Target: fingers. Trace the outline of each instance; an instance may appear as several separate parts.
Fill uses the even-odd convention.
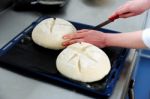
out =
[[[70,40],[62,43],[63,46],[66,46],[76,43],[84,42],[84,39],[72,39],[74,40]]]
[[[135,15],[135,13],[125,13],[127,14],[123,14],[118,17],[122,18],[127,18]]]
[[[90,31],[87,29],[84,29],[80,30],[73,34],[69,34],[62,37],[65,39],[78,39],[83,37],[85,32],[86,32]]]
[[[132,7],[134,3],[131,1],[127,1],[124,5],[120,6],[117,10],[117,13],[120,15],[126,14],[132,12],[131,7]]]
[[[65,39],[69,39],[67,41],[62,43],[63,46],[67,46],[71,44],[79,42],[83,42],[84,41],[84,37],[88,36],[87,35],[87,34],[95,32],[93,30],[83,29],[84,30],[80,30],[73,34],[69,34],[64,36],[63,38]],[[92,35],[93,35],[93,34],[92,33]]]
[[[129,12],[124,12],[123,14],[123,11],[117,11],[119,12],[115,12],[108,18],[112,18],[116,16],[119,16],[119,18],[127,18],[135,15],[135,13]]]
[[[119,10],[120,12],[120,8],[121,10],[123,6],[121,6],[117,8],[117,10],[112,13],[112,15],[108,18],[110,19],[116,16],[119,16],[120,15]]]
[[[130,2],[127,2],[127,3],[119,7],[109,18],[116,17],[114,16],[119,16],[121,18],[125,18],[135,15],[131,12],[133,11],[130,11],[130,6],[131,6]],[[131,15],[131,13],[132,13],[132,14]]]
[[[83,30],[78,30],[77,33],[89,32],[88,31],[90,30],[86,29],[81,29]]]
[[[70,40],[69,43],[70,44],[83,42],[85,41],[82,39],[76,39],[74,40]]]
[[[114,13],[110,16],[109,15],[109,19],[110,19],[118,15],[116,12],[112,12]]]
[[[63,38],[66,39],[78,39],[83,37],[83,34],[79,33],[81,34],[75,33],[73,34],[69,34],[64,36]]]

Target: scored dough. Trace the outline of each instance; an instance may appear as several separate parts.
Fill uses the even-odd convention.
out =
[[[57,58],[56,63],[57,70],[63,75],[71,79],[83,82],[92,82],[100,80],[106,76],[109,72],[111,68],[110,61],[107,55],[102,50],[95,46],[94,45],[82,42],[80,43],[76,43],[69,46],[61,52]]]
[[[62,47],[62,42],[66,41],[63,38],[64,35],[69,34],[76,32],[76,28],[69,22],[63,19],[55,18],[57,19],[53,18],[49,18],[47,19],[46,19],[41,22],[33,29],[32,34],[32,38],[34,42],[40,46],[47,48],[56,50],[59,49],[63,49],[64,47],[63,45]]]

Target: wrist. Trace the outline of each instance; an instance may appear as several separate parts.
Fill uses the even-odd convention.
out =
[[[118,47],[116,46],[121,46],[123,45],[119,43],[123,42],[121,37],[122,33],[106,33],[105,38],[105,47],[110,47],[115,46]]]
[[[109,41],[109,33],[104,33],[104,46],[107,47],[111,46],[110,42]]]

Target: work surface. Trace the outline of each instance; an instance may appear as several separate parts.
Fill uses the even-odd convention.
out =
[[[92,98],[69,90],[68,90],[49,84],[38,81],[13,73],[2,68],[0,68],[0,99],[50,99],[48,98],[55,99],[67,99],[65,98],[72,99],[89,99]],[[96,25],[100,22],[106,20],[109,15],[120,5],[124,3],[124,0],[101,0],[99,5],[95,4],[89,4],[87,1],[89,0],[70,0],[70,1],[63,11],[59,13],[52,13],[48,15],[63,18],[69,20],[78,22],[92,25]],[[33,21],[37,19],[38,17],[42,15],[41,13],[37,12],[17,12],[10,9],[9,9],[1,13],[0,14],[0,47],[1,47],[5,44],[12,38],[26,27]],[[129,81],[130,76],[134,66],[134,50],[130,55],[128,59],[130,63],[126,63],[125,67],[118,82],[113,94],[110,98],[113,99],[121,99],[121,97],[124,97],[127,90],[127,86]],[[136,17],[124,20],[122,19],[118,20],[111,24],[106,26],[106,28],[124,32],[138,30],[143,28],[145,18],[146,14],[145,13],[141,15]]]

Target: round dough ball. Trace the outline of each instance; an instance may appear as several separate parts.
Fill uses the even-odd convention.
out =
[[[64,35],[69,34],[76,32],[76,28],[69,22],[65,20],[57,18],[56,19],[54,18],[49,18],[47,19],[46,19],[41,22],[33,29],[32,34],[32,38],[34,42],[40,46],[47,48],[56,50],[59,49],[63,49],[64,47],[63,45],[62,47],[62,42],[66,41],[63,38]]]
[[[56,62],[57,68],[58,71],[63,75],[74,80],[80,81],[83,82],[92,82],[100,80],[106,76],[109,72],[111,68],[110,61],[108,57],[105,53],[105,52],[100,49],[97,47],[91,44],[86,43],[82,42],[83,43],[76,43],[69,46],[61,52],[57,58]]]

